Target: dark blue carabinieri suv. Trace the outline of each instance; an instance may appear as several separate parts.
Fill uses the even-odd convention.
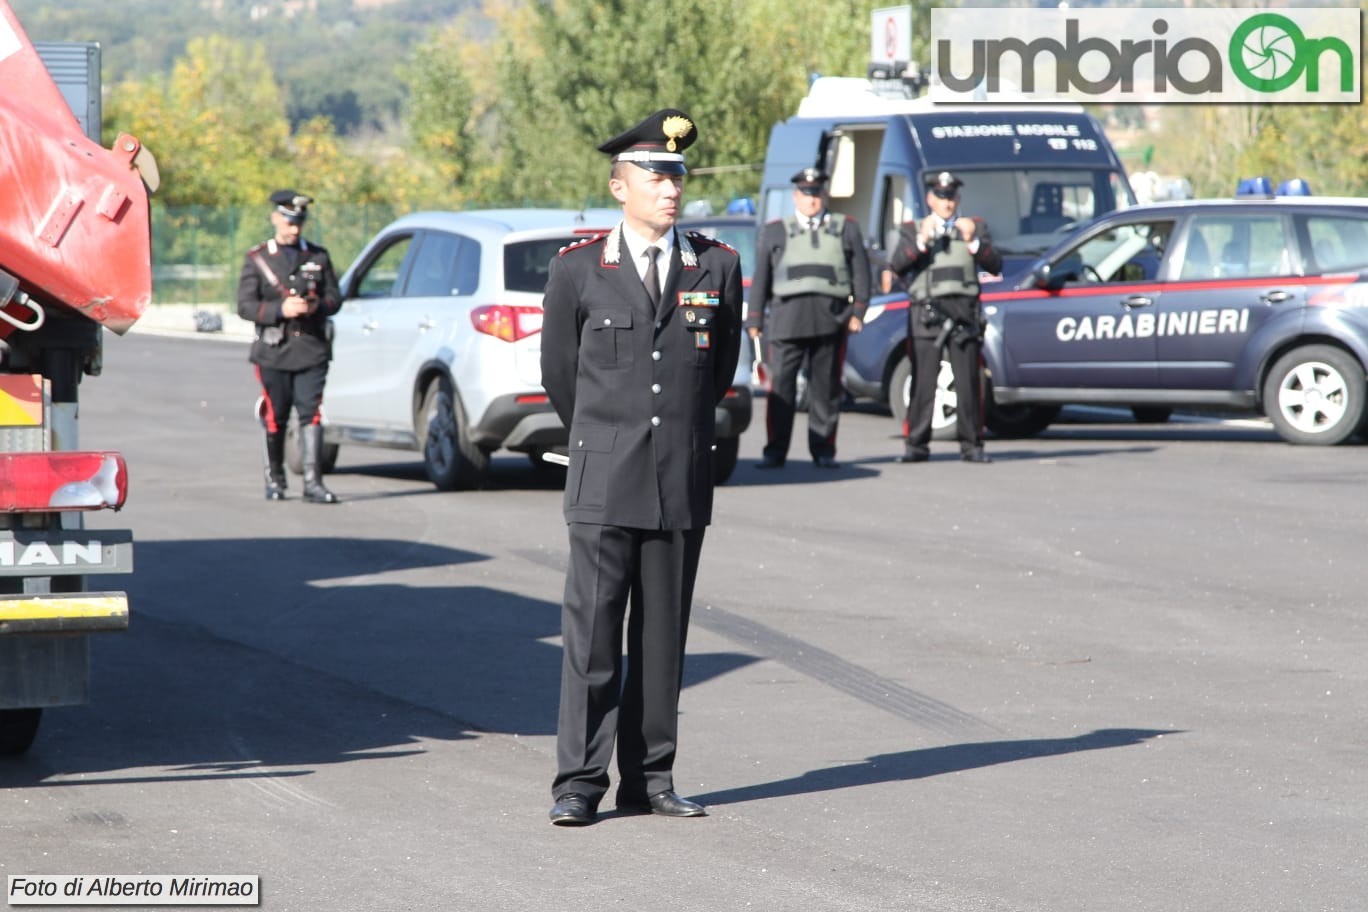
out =
[[[1264,412],[1282,437],[1292,443],[1334,445],[1364,429],[1368,366],[1368,199],[1261,197],[1176,202],[1135,207],[1108,213],[1073,231],[1011,281],[983,285],[984,355],[990,398],[985,422],[998,436],[1027,436],[1045,430],[1065,404],[1099,404],[1130,407],[1140,421],[1162,421],[1179,406],[1216,406]],[[860,393],[885,397],[900,421],[907,404],[906,298],[892,295],[874,301],[868,329],[882,344],[847,366],[847,381]],[[955,390],[945,369],[937,399],[940,423],[953,425]]]

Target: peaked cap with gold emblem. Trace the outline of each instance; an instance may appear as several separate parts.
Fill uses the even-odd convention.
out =
[[[613,161],[630,162],[644,169],[667,174],[682,175],[687,173],[682,152],[697,139],[697,131],[691,119],[682,111],[667,108],[653,113],[636,125],[598,146],[598,150],[613,156]]]

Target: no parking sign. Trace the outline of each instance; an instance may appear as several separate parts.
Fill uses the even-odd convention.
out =
[[[911,60],[911,31],[912,9],[911,5],[876,9],[871,14],[871,34],[870,59],[872,63],[887,64],[898,62],[906,63]]]

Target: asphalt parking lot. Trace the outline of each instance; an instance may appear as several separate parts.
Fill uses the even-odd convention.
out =
[[[135,334],[107,345],[105,375],[83,389],[82,445],[121,449],[134,475],[128,508],[92,521],[135,530],[137,572],[128,579],[133,628],[97,644],[92,704],[50,712],[28,757],[0,762],[0,867],[6,873],[260,873],[263,909],[560,909],[583,905],[647,909],[996,910],[1356,910],[1367,892],[1368,627],[1363,619],[1364,447],[1291,448],[1262,423],[1195,418],[1144,427],[1107,413],[1077,413],[1036,440],[989,442],[992,466],[962,465],[952,444],[936,445],[930,464],[899,466],[891,418],[862,408],[843,416],[837,473],[811,468],[795,450],[785,471],[758,473],[762,406],[707,537],[689,646],[677,787],[711,809],[704,821],[613,815],[581,831],[547,826],[559,658],[558,607],[566,550],[557,475],[502,454],[484,491],[437,494],[408,453],[345,448],[329,486],[346,500],[338,507],[263,503],[245,348],[231,342]]]

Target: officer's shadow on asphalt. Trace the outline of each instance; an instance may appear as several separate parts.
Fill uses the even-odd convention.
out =
[[[717,806],[830,791],[876,784],[914,780],[1008,763],[1087,751],[1134,746],[1156,737],[1184,733],[1179,730],[1124,729],[1100,729],[1083,735],[1067,738],[977,742],[918,749],[872,756],[861,762],[812,770],[791,778],[689,796],[706,806]]]
[[[335,492],[345,501],[386,500],[394,498],[428,495],[439,496],[446,493],[437,489],[428,478],[420,460],[416,459],[398,462],[391,461],[350,464],[344,459],[326,476],[326,480],[342,479],[342,484]],[[484,481],[479,488],[483,490],[564,490],[566,472],[563,467],[543,461],[534,462],[522,454],[496,454],[491,460]],[[389,489],[375,494],[350,494],[345,491],[345,481],[348,476],[370,476],[401,481],[413,481],[417,486],[400,490]],[[354,446],[353,451],[362,449]]]
[[[848,462],[842,460],[837,468],[819,468],[807,459],[790,459],[783,467],[763,470],[756,467],[757,459],[740,461],[729,479],[723,487],[760,487],[833,483],[877,477],[879,472],[864,466],[864,460]]]
[[[986,452],[992,462],[1051,462],[1064,460],[1114,456],[1126,454],[1147,454],[1161,451],[1159,446],[1146,446],[1091,448],[1075,447],[1067,449],[1025,449],[1019,448],[1003,449],[992,446],[991,441],[986,447]],[[939,452],[933,449],[926,463],[914,464],[898,463],[896,454],[857,460],[858,467],[885,466],[896,473],[904,472],[911,474],[928,465],[959,463],[963,461],[957,450],[947,448]],[[985,471],[977,466],[965,466],[974,471]]]
[[[554,735],[561,669],[560,604],[478,584],[483,575],[460,570],[488,559],[483,553],[430,544],[361,538],[295,537],[256,539],[138,541],[139,574],[123,579],[135,612],[129,631],[93,643],[91,703],[46,711],[35,743],[25,756],[0,758],[0,787],[69,786],[161,781],[282,780],[313,775],[329,764],[392,761],[429,751],[424,742],[475,740],[488,733]],[[759,660],[739,652],[691,653],[684,686],[703,684]],[[435,568],[416,585],[412,572]]]

